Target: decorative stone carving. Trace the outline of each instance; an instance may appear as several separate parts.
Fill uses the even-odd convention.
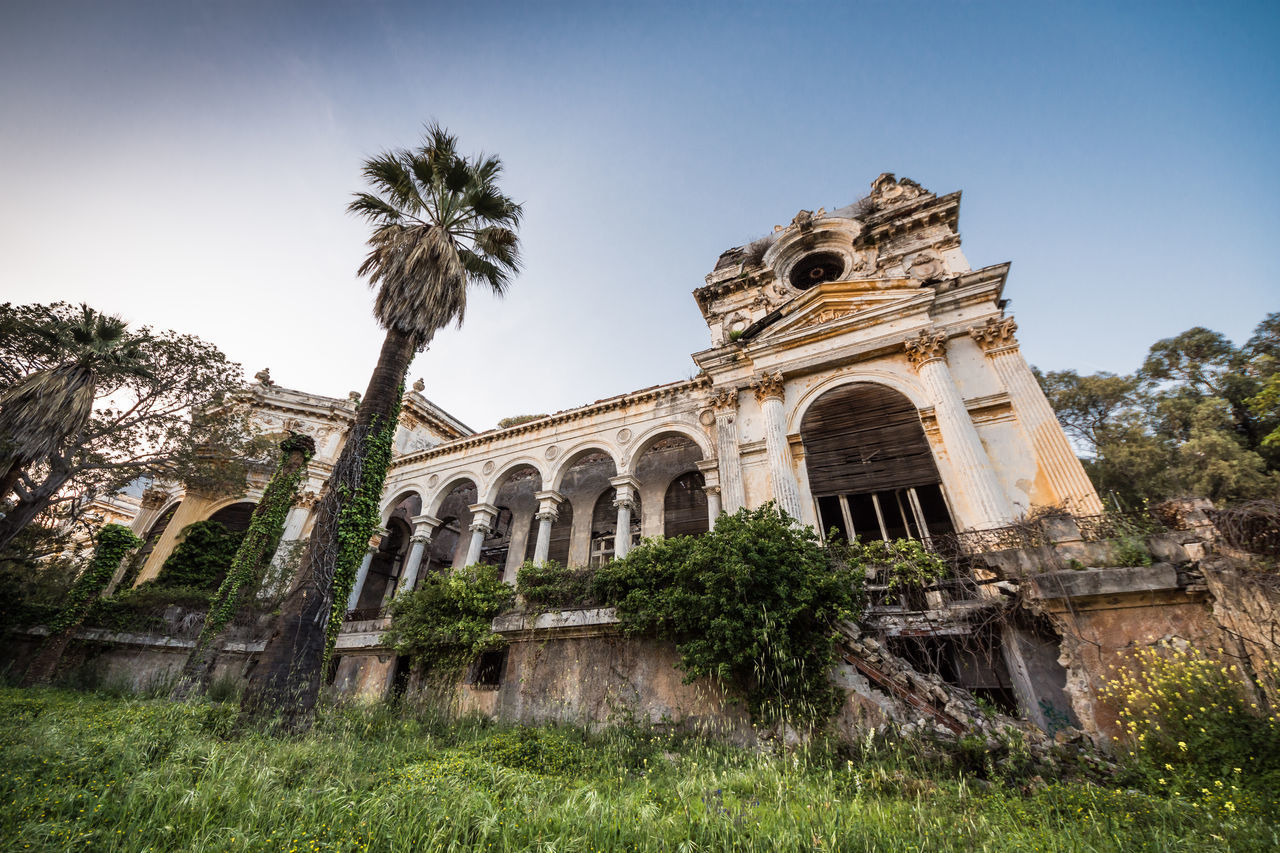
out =
[[[855,312],[850,309],[843,309],[829,308],[818,312],[807,318],[795,327],[797,330],[804,329],[852,316]]]
[[[482,472],[485,476],[492,474],[496,467],[496,464],[491,460],[484,463],[482,467]]]
[[[145,510],[151,510],[158,509],[166,503],[170,496],[168,492],[158,489],[151,488],[146,490],[143,494],[141,500],[141,508]]]
[[[913,367],[918,371],[922,365],[935,360],[941,360],[945,357],[946,343],[946,334],[939,331],[922,330],[916,338],[909,340],[904,343],[908,359]]]
[[[699,422],[705,427],[711,427],[715,422],[715,414],[712,409],[704,409],[698,414]]]
[[[1007,318],[999,319],[991,318],[983,325],[969,329],[969,333],[984,351],[990,353],[1000,350],[1017,347],[1018,343],[1014,335],[1017,329],[1017,325],[1013,318]]]
[[[318,501],[318,494],[313,490],[307,490],[299,494],[295,502],[295,506],[299,508],[308,509],[312,508]]]
[[[348,395],[348,401],[358,406],[361,400],[361,396],[360,392],[355,391],[351,391]]]
[[[753,379],[751,386],[758,401],[762,403],[766,400],[772,398],[784,399],[784,382],[781,372],[776,372],[771,374],[766,372]]]
[[[412,386],[413,391],[420,394],[424,392],[425,388],[425,383],[423,379],[419,377],[415,381]]]
[[[544,455],[547,460],[553,460],[558,456],[560,451],[558,447],[553,444],[545,449]]]
[[[931,251],[924,251],[916,254],[905,264],[908,275],[919,281],[929,281],[941,277],[946,271],[945,263]]]
[[[253,376],[262,386],[267,387],[275,385],[274,381],[271,378],[269,368],[264,368]]]
[[[729,388],[720,388],[713,391],[710,398],[713,407],[717,410],[717,414],[736,409],[737,403],[737,389]]]
[[[631,440],[632,436],[632,431],[628,428],[622,428],[616,434],[616,439],[619,444],[625,444]]]
[[[427,483],[429,488],[434,488],[439,484],[440,480],[440,474],[432,474],[428,479]]]
[[[907,178],[896,179],[893,173],[883,173],[871,183],[871,199],[878,204],[889,205],[911,200],[928,193],[919,183]]]

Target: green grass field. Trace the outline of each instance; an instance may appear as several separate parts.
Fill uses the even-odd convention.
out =
[[[1034,850],[1280,850],[1274,800],[1263,793],[1207,787],[1193,796],[1079,781],[1020,783],[978,780],[892,743],[841,753],[816,747],[790,755],[769,755],[692,738],[624,727],[593,736],[572,728],[515,729],[472,720],[450,723],[437,715],[403,706],[326,710],[311,734],[292,738],[234,731],[234,704],[182,703],[52,690],[0,689],[0,850],[185,851],[260,850],[298,851],[429,850],[534,851],[827,850],[909,851]]]

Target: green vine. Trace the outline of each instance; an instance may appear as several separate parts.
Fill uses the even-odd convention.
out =
[[[106,524],[99,531],[94,555],[88,566],[68,591],[66,605],[50,625],[50,637],[55,636],[81,623],[94,603],[108,584],[127,552],[141,545],[142,541],[129,528],[116,524]]]
[[[279,445],[280,456],[276,470],[267,486],[221,585],[212,599],[202,632],[196,644],[197,650],[211,642],[234,617],[245,588],[254,582],[260,567],[271,555],[281,536],[287,515],[293,504],[300,485],[306,474],[306,466],[315,452],[314,442],[306,436],[292,433]],[[290,455],[302,453],[302,464],[287,470]]]
[[[380,521],[379,509],[382,491],[392,456],[392,447],[403,397],[403,383],[397,394],[395,404],[385,420],[377,414],[373,417],[365,443],[365,456],[358,485],[353,495],[347,485],[339,486],[340,512],[338,522],[338,550],[332,588],[333,596],[323,659],[326,671],[345,617],[347,601],[355,582],[356,575],[367,550],[369,542]]]

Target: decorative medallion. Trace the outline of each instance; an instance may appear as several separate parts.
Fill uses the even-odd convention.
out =
[[[492,474],[496,467],[495,463],[491,460],[486,462],[485,462],[482,468],[482,472],[485,476]]]
[[[616,435],[616,440],[621,444],[626,444],[632,437],[632,431],[628,428],[623,428],[618,431]]]
[[[440,474],[432,474],[428,480],[428,487],[433,488],[437,486],[440,480]]]
[[[710,409],[704,409],[699,415],[699,420],[702,425],[708,427],[715,423],[715,413]]]
[[[555,459],[559,454],[560,450],[557,446],[553,445],[546,448],[544,455],[546,459],[551,460]]]

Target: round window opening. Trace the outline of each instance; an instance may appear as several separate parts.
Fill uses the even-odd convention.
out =
[[[830,252],[817,252],[802,258],[792,269],[789,276],[790,283],[795,289],[805,290],[826,282],[834,281],[840,278],[844,271],[846,261],[840,255]]]

